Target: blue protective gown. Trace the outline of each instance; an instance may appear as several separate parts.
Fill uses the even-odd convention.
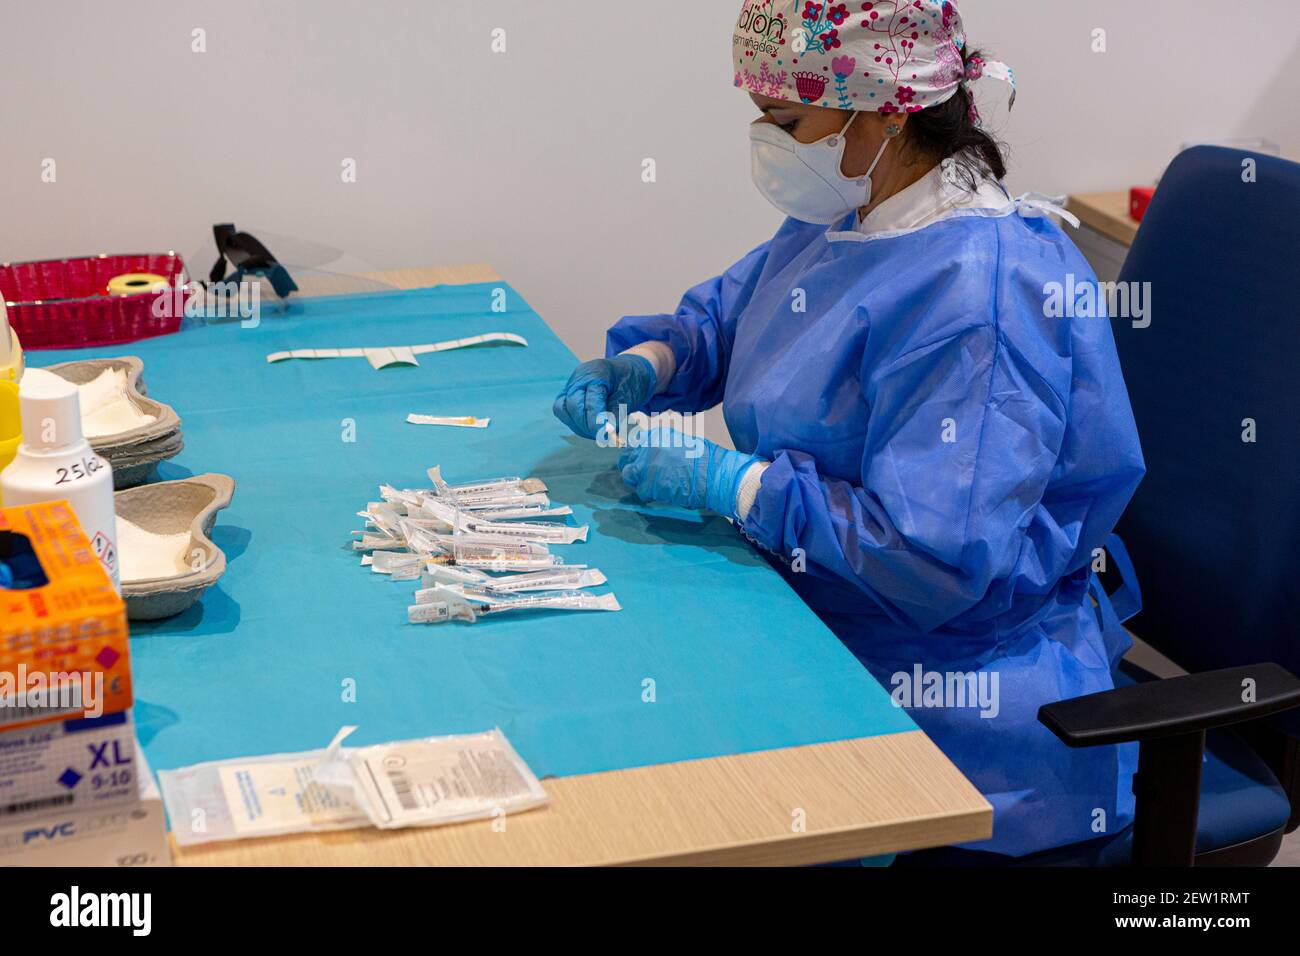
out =
[[[609,355],[653,339],[672,347],[677,372],[650,410],[703,411],[725,400],[725,417],[736,448],[772,461],[742,531],[766,550],[791,585],[990,801],[995,810],[993,838],[970,846],[1015,856],[1116,832],[1131,822],[1136,745],[1071,750],[1036,720],[1040,705],[1112,688],[1112,669],[1130,643],[1102,593],[1099,607],[1092,564],[1144,474],[1144,462],[1107,318],[1047,318],[1044,305],[1048,283],[1097,281],[1082,255],[1050,219],[1011,214],[950,217],[909,233],[850,242],[839,229],[786,220],[775,236],[722,275],[687,292],[675,314],[624,318],[607,335]],[[969,698],[920,693],[935,674],[948,683],[970,674],[997,692],[997,713]]]

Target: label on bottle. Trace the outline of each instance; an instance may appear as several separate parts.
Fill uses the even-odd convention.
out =
[[[92,548],[96,556],[104,567],[115,580],[118,573],[118,557],[116,544],[108,534],[102,531],[94,532],[91,538]]]

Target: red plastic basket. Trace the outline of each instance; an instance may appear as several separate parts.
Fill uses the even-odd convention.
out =
[[[1,264],[0,269],[0,293],[6,301],[9,320],[25,350],[73,348],[122,344],[179,331],[184,312],[175,308],[160,309],[163,315],[155,315],[154,303],[188,281],[184,263],[177,254],[170,252],[157,254],[114,255]],[[150,273],[166,277],[172,288],[165,291],[125,295],[110,295],[105,292],[110,279],[128,273]]]

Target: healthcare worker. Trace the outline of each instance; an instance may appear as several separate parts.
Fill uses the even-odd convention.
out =
[[[1145,469],[1107,318],[1071,318],[1061,291],[1096,286],[1091,268],[1046,212],[1066,213],[1035,194],[1012,199],[999,183],[1005,172],[998,146],[981,128],[969,84],[983,74],[1014,86],[1013,71],[968,50],[960,15],[951,2],[832,2],[745,0],[733,37],[735,85],[748,92],[761,115],[750,128],[753,181],[762,195],[789,217],[772,237],[720,276],[689,290],[673,314],[623,318],[608,332],[607,358],[581,364],[555,402],[555,413],[579,435],[595,438],[604,417],[626,410],[700,412],[721,403],[736,452],[657,426],[621,453],[622,476],[642,499],[721,512],[765,552],[790,584],[993,804],[994,837],[971,847],[1016,856],[1115,833],[1132,821],[1135,747],[1068,749],[1036,720],[1040,705],[1112,688],[1112,670],[1130,643],[1097,577],[1109,536]]]

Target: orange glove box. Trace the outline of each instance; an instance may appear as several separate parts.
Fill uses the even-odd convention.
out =
[[[34,555],[46,580],[42,585],[22,590],[0,589],[0,732],[74,717],[107,715],[128,709],[133,703],[125,606],[82,530],[70,505],[65,500],[0,509],[0,561],[32,568]]]

